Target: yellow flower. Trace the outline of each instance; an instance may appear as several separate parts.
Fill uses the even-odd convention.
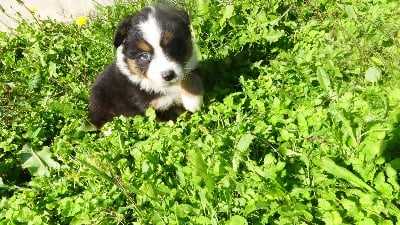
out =
[[[79,26],[85,25],[87,21],[87,18],[85,16],[82,16],[78,17],[75,21],[75,23]]]
[[[30,13],[34,14],[37,10],[36,8],[30,8],[28,9]]]

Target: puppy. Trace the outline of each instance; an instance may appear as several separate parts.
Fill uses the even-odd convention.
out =
[[[97,128],[101,128],[105,123],[111,121],[114,116],[125,115],[125,116],[144,115],[149,107],[155,109],[158,119],[163,120],[173,119],[183,112],[182,107],[187,111],[194,112],[200,109],[202,102],[204,89],[200,77],[193,72],[197,65],[197,54],[194,48],[194,43],[191,35],[189,15],[184,11],[165,5],[153,5],[129,16],[118,25],[114,38],[114,45],[116,49],[116,59],[104,71],[99,74],[91,89],[89,108],[89,116],[92,122]]]

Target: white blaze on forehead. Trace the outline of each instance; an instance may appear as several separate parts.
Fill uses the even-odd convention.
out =
[[[143,38],[153,47],[153,56],[152,60],[149,65],[147,72],[147,77],[154,82],[155,86],[165,86],[171,83],[181,80],[183,76],[182,66],[170,59],[164,52],[160,44],[162,37],[162,30],[154,15],[154,8],[151,7],[152,11],[148,16],[147,20],[139,24],[139,27],[143,34]],[[162,77],[162,74],[169,71],[173,71],[177,74],[177,78],[169,82],[165,81]]]
[[[151,12],[148,16],[147,20],[139,24],[140,29],[143,33],[143,38],[154,48],[160,47],[159,44],[161,37],[162,33],[161,29],[154,16],[154,11],[155,11],[153,7],[151,7]]]

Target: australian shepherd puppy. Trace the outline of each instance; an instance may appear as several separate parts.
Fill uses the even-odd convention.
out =
[[[116,59],[104,71],[99,74],[91,90],[89,109],[89,116],[92,122],[96,127],[100,128],[107,122],[112,120],[114,116],[123,115],[128,116],[143,115],[149,107],[154,109],[159,119],[166,120],[176,117],[182,112],[181,107],[193,113],[201,108],[204,90],[201,79],[193,71],[198,63],[191,33],[189,15],[185,11],[164,5],[155,5],[146,8],[128,17],[118,25],[114,38],[114,45],[116,49]]]

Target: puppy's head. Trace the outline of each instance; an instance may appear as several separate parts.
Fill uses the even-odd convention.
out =
[[[185,74],[196,66],[196,54],[193,48],[193,44],[190,29],[190,22],[188,14],[184,11],[165,5],[157,5],[148,7],[122,21],[118,27],[114,39],[114,44],[117,49],[117,64],[122,73],[128,76],[131,81],[140,85],[142,89],[154,92],[162,92],[165,88],[178,83],[184,78]]]

